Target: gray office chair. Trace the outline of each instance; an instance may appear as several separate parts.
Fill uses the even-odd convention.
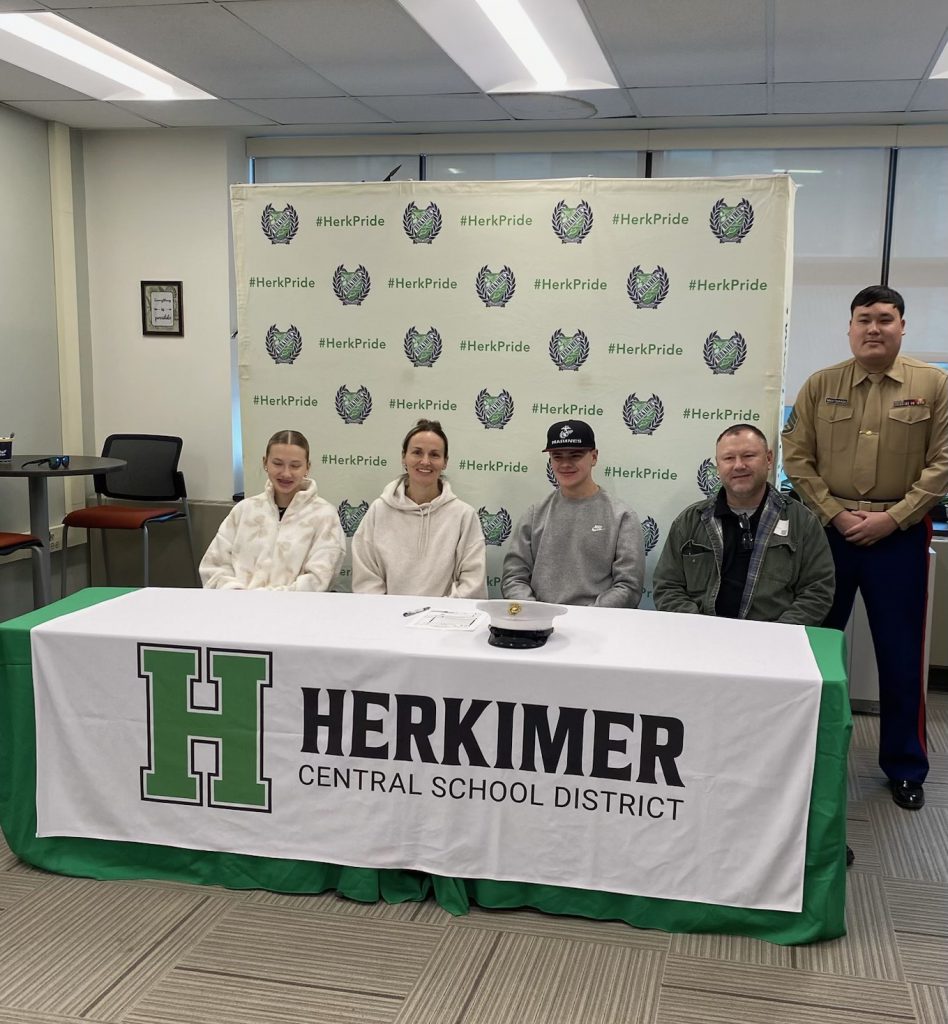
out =
[[[111,578],[106,538],[108,529],[142,530],[144,587],[149,583],[149,528],[155,525],[181,520],[185,521],[195,582],[200,586],[185,481],[178,467],[182,444],[181,437],[144,434],[114,434],[105,439],[102,457],[124,459],[126,467],[93,476],[97,504],[69,513],[63,521],[63,551],[67,550],[69,527],[101,530],[107,583]],[[130,505],[124,502],[166,502],[161,507]],[[66,577],[66,560],[64,556],[62,566],[62,592],[65,597]],[[91,544],[87,550],[91,582]]]

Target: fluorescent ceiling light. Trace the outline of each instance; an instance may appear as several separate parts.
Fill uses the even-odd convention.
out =
[[[948,78],[948,42],[947,41],[929,77],[933,79],[944,78]]]
[[[485,91],[494,93],[557,92],[615,88],[619,86],[577,0],[398,0],[405,9],[449,56]]]
[[[531,19],[517,0],[476,0],[478,5],[524,65],[542,91],[552,91],[566,88],[567,80],[565,71],[558,62]]]
[[[0,59],[99,100],[154,100],[217,99],[211,95],[89,32],[51,13],[0,14]]]

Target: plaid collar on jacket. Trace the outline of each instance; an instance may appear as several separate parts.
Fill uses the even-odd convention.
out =
[[[768,544],[777,522],[785,516],[788,499],[768,484],[767,494],[761,511],[737,618],[745,619],[753,599]],[[701,520],[707,530],[718,569],[718,576],[712,596],[712,607],[716,604],[723,565],[723,530],[720,520],[714,515],[719,497],[715,494],[701,512]]]

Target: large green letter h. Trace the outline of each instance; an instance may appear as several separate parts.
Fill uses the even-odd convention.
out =
[[[208,706],[197,706],[194,689],[200,681],[200,649],[140,644],[139,649],[139,674],[147,683],[149,758],[141,770],[141,791],[143,800],[180,803],[204,804],[211,806],[270,811],[270,780],[263,777],[263,688],[271,686],[271,654],[208,649],[208,681],[214,695]],[[203,785],[203,773],[195,765],[195,746],[201,742],[213,745],[216,765],[207,772],[209,786]]]

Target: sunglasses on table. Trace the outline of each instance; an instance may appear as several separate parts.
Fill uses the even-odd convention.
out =
[[[61,455],[31,460],[22,463],[23,468],[33,465],[41,465],[46,464],[51,469],[68,468],[70,461],[70,455]]]

